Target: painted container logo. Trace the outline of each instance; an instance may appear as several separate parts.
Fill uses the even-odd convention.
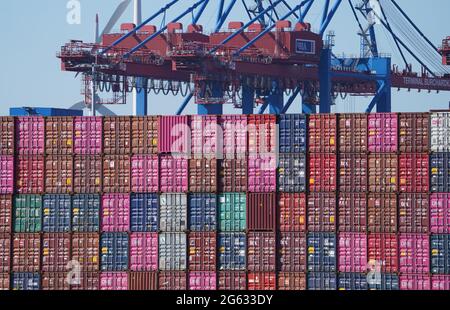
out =
[[[296,41],[296,53],[299,54],[315,54],[316,50],[316,42],[312,40],[298,39]]]

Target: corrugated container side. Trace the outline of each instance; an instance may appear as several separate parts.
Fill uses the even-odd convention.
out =
[[[130,192],[131,178],[131,167],[130,157],[126,155],[106,155],[103,160],[103,192],[108,193],[126,193]]]
[[[346,273],[363,273],[367,271],[367,235],[364,233],[339,233],[338,256],[339,272]]]
[[[218,173],[219,175],[218,188],[220,192],[243,192],[247,191],[247,159],[242,159],[237,158],[235,159],[227,159],[219,160],[219,169]]]
[[[70,234],[58,233],[44,233],[42,239],[42,264],[41,269],[45,272],[63,272],[67,271],[67,266],[70,260],[71,242],[71,238]]]
[[[431,235],[430,241],[431,243],[431,273],[436,274],[450,274],[450,235],[437,234],[435,235]]]
[[[67,277],[67,273],[63,272],[44,272],[42,275],[42,290],[48,290],[57,291],[70,290],[70,286],[66,279]]]
[[[430,197],[430,231],[433,233],[450,233],[450,194],[432,194]]]
[[[12,117],[0,117],[0,154],[3,155],[14,155],[15,139],[15,119]]]
[[[45,173],[45,169],[44,156],[37,155],[33,156],[29,156],[25,155],[16,157],[16,192],[20,194],[39,194],[44,192],[44,185],[45,181],[44,177]]]
[[[367,148],[368,132],[367,133],[368,123],[367,114],[342,114],[338,116],[339,120],[339,151],[342,153],[363,153],[367,152]]]
[[[160,231],[169,232],[182,232],[187,230],[188,219],[187,216],[188,212],[187,203],[187,194],[170,193],[166,193],[160,195],[160,218],[159,227]]]
[[[124,272],[103,272],[101,273],[100,274],[100,290],[115,290],[113,291],[122,290],[128,290],[128,273]]]
[[[398,188],[398,156],[393,154],[370,154],[368,157],[368,183],[370,192],[387,192],[385,193],[393,192],[397,192]]]
[[[124,271],[128,269],[129,253],[129,238],[127,233],[103,233],[100,238],[101,258],[101,271]]]
[[[339,184],[339,191],[341,192],[362,193],[366,193],[368,189],[368,160],[367,155],[363,154],[347,153],[349,154],[341,153],[339,157],[339,166],[338,170]]]
[[[308,290],[337,290],[337,281],[336,274],[334,273],[318,272],[314,272],[312,273],[308,273],[307,278],[307,284]]]
[[[431,155],[430,161],[431,181],[431,192],[441,192],[446,193],[450,192],[450,153],[437,153]]]
[[[70,195],[43,195],[43,232],[71,232],[71,217],[72,203]]]
[[[268,153],[264,154],[250,154],[248,158],[248,192],[275,192],[277,185],[277,162],[275,153]]]
[[[309,136],[308,145],[308,149],[310,153],[335,153],[337,149],[337,116],[330,114],[322,114],[318,115],[312,115],[309,117],[308,138]]]
[[[129,218],[130,206],[130,195],[126,194],[106,194],[102,196],[101,215],[101,225],[102,231],[107,232],[125,232],[129,230],[130,224]]]
[[[369,290],[398,290],[400,289],[399,284],[399,276],[396,274],[376,273],[376,272],[371,275],[367,276]]]
[[[312,192],[332,192],[336,191],[337,185],[337,156],[334,154],[310,154],[309,161],[309,190]]]
[[[77,261],[80,265],[81,271],[86,272],[93,272],[99,270],[99,252],[100,238],[99,234],[95,233],[72,233],[71,250],[71,260]]]
[[[72,232],[96,232],[100,231],[100,195],[94,194],[75,194],[72,199]]]
[[[158,271],[158,233],[130,233],[130,271]]]
[[[47,155],[72,155],[73,153],[74,125],[74,121],[72,117],[47,117],[45,124],[45,145],[46,143],[45,151]]]
[[[368,231],[372,233],[393,233],[397,232],[397,196],[394,194],[369,194],[368,199]]]
[[[279,217],[279,230],[286,232],[306,232],[306,194],[298,193],[279,193],[278,199]]]
[[[429,275],[421,274],[402,274],[399,278],[400,286],[400,290],[430,290],[431,288],[431,278]]]
[[[126,155],[130,153],[131,137],[131,121],[130,117],[126,116],[121,116],[119,117],[115,116],[113,117],[104,117],[103,122],[103,152],[106,154],[118,155],[121,154]]]
[[[420,192],[429,193],[429,158],[428,154],[401,154],[399,157],[399,186],[401,192]]]
[[[42,196],[34,195],[15,195],[14,198],[14,205],[13,222],[14,232],[28,232],[26,233],[40,232],[42,229],[42,209],[43,207]]]
[[[400,273],[404,274],[419,273],[429,273],[430,269],[430,240],[428,234],[399,234],[399,269]]]
[[[143,117],[132,117],[131,122],[131,150],[132,154],[157,154],[158,152],[159,129],[158,120],[158,116],[147,116]]]
[[[131,194],[130,203],[130,230],[133,232],[157,232],[159,227],[159,198],[158,194],[153,194],[148,193],[144,194]]]
[[[75,279],[75,280],[71,285],[71,290],[90,290],[88,291],[95,290],[99,290],[100,283],[99,274],[98,272],[82,272],[80,275],[79,279]]]
[[[188,235],[189,249],[188,247],[189,263],[189,271],[215,271],[217,266],[216,261],[217,255],[216,251],[217,247],[216,233],[212,232],[192,232]]]
[[[309,233],[307,236],[307,241],[308,253],[307,257],[308,267],[308,272],[336,272],[336,235],[332,233]]]
[[[339,221],[338,226],[338,232],[360,232],[365,233],[367,230],[367,195],[362,193],[339,193],[338,210],[338,217]]]
[[[294,192],[292,193],[305,192],[306,190],[306,154],[280,154],[279,158],[278,175],[278,190],[281,192]]]
[[[217,198],[216,194],[190,194],[189,197],[189,225],[191,231],[216,231],[217,227]]]
[[[0,233],[11,233],[12,231],[12,224],[13,204],[13,199],[12,195],[0,195]]]
[[[159,269],[165,271],[183,271],[187,269],[187,237],[185,233],[160,233],[159,236]]]
[[[218,144],[218,116],[214,115],[194,115],[190,117],[191,119],[191,139],[192,153],[195,158],[212,157],[216,157]]]
[[[42,117],[16,117],[15,129],[16,149],[18,154],[25,155],[44,155],[45,151],[45,119]]]
[[[6,234],[2,233],[0,235],[0,273],[9,273],[11,268],[11,238],[10,234]]]
[[[187,192],[189,183],[188,174],[189,166],[187,158],[178,157],[174,157],[169,155],[165,155],[160,157],[160,192]]]
[[[73,180],[73,160],[72,156],[47,156],[45,160],[45,190],[47,193],[60,194],[68,194],[72,192]]]
[[[446,291],[450,290],[450,275],[433,275],[431,279],[431,289],[434,290],[446,290]]]
[[[157,155],[134,155],[131,159],[131,191],[134,193],[138,193],[159,192],[159,159]]]
[[[398,208],[398,212],[399,232],[404,233],[429,233],[429,194],[400,194],[399,197]]]
[[[249,154],[262,154],[275,152],[277,149],[277,124],[276,126],[277,119],[275,115],[265,114],[267,115],[248,115],[248,150]]]
[[[189,275],[189,290],[193,290],[197,291],[200,290],[216,290],[217,288],[217,274],[214,272],[197,271],[195,272],[190,272]]]
[[[246,272],[232,271],[223,271],[218,273],[218,290],[246,290],[247,288],[247,276]]]
[[[398,115],[395,113],[376,113],[368,115],[368,150],[371,152],[381,152],[386,153],[393,152],[397,152],[398,148]]]
[[[247,249],[246,240],[246,235],[243,233],[220,233],[218,236],[218,262],[219,270],[235,271],[240,270],[246,270],[246,247]]]
[[[129,290],[145,291],[154,290],[158,290],[158,276],[157,272],[130,272],[129,275]]]
[[[236,232],[245,230],[247,226],[247,197],[245,193],[224,193],[218,195],[218,209],[219,231],[236,231]]]
[[[187,274],[184,272],[169,272],[165,271],[167,272],[160,272],[159,275],[159,290],[187,290],[188,286],[187,285]]]
[[[302,114],[283,114],[279,116],[279,149],[280,153],[302,153],[306,152],[307,143],[307,122],[306,115]]]
[[[332,232],[336,231],[336,194],[332,193],[312,193],[308,195],[308,203],[307,210],[308,218],[307,223],[308,227],[308,231],[321,232]]]
[[[246,236],[248,237],[247,244],[247,270],[254,272],[276,272],[276,246],[277,242],[275,233],[259,232],[251,232]]]
[[[374,264],[376,268],[380,268],[381,272],[393,273],[398,271],[398,262],[399,258],[398,251],[398,240],[396,234],[368,234],[368,261]]]
[[[277,278],[275,273],[269,272],[252,272],[248,274],[248,285],[247,289],[250,290],[257,290],[261,291],[276,290],[276,286]]]
[[[12,194],[14,191],[14,156],[0,156],[0,194]]]
[[[243,158],[247,153],[247,115],[221,115],[218,120],[223,134],[223,154],[224,158]]]
[[[276,231],[277,221],[276,214],[277,210],[276,195],[275,193],[247,193],[247,229],[250,231]]]
[[[0,273],[0,291],[9,290],[10,288],[10,274],[8,273]]]
[[[41,239],[39,234],[29,234],[14,234],[13,237],[12,260],[12,272],[39,272],[41,264]]]
[[[338,276],[338,290],[368,290],[367,276],[365,274],[359,273],[340,273]]]
[[[159,116],[159,134],[158,147],[159,153],[186,153],[190,150],[191,130],[189,126],[189,116]]]
[[[278,270],[285,272],[306,272],[307,260],[307,242],[305,233],[285,232],[280,232],[278,239]]]
[[[11,281],[12,290],[40,290],[41,288],[40,282],[41,282],[40,274],[39,273],[17,272],[12,274]]]
[[[189,192],[217,192],[217,179],[218,175],[217,164],[217,160],[213,159],[190,159],[189,162]]]
[[[446,112],[441,112],[437,113],[432,113],[430,117],[431,119],[431,145],[430,147],[432,152],[450,152],[450,113]]]
[[[399,151],[405,153],[420,153],[422,152],[427,153],[429,150],[430,132],[430,128],[429,113],[399,113]]]
[[[304,273],[284,272],[280,272],[277,276],[278,282],[278,290],[298,291],[307,289],[306,280],[306,274]]]
[[[85,193],[100,193],[102,189],[102,158],[99,156],[74,156],[74,192],[82,194]]]
[[[102,153],[103,135],[103,122],[102,117],[74,117],[74,153],[80,155],[96,155]]]

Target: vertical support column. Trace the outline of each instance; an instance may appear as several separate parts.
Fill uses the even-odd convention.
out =
[[[331,94],[332,89],[331,66],[331,55],[332,53],[330,48],[324,48],[321,53],[321,57],[319,66],[320,86],[320,113],[331,113],[331,105],[332,101]]]
[[[254,112],[255,91],[255,89],[245,83],[243,83],[242,90],[242,114],[247,115],[253,114]]]
[[[379,81],[377,81],[377,92],[383,92],[379,94],[379,98],[377,102],[377,112],[381,113],[386,112],[391,112],[392,108],[391,97],[391,91],[392,85],[390,69],[391,70],[391,58],[372,58],[369,62],[369,66],[370,70],[375,71],[377,75],[381,77]]]
[[[197,110],[199,115],[216,115],[223,114],[223,105],[221,104],[198,104]],[[211,85],[212,97],[216,98],[220,98],[224,97],[224,92],[222,84],[219,82],[211,82]]]
[[[317,112],[316,105],[312,102],[308,101],[311,99],[308,94],[311,92],[311,88],[309,83],[307,81],[305,84],[305,91],[303,96],[302,97],[302,113],[305,114],[316,114]]]
[[[269,107],[270,114],[274,114],[279,115],[283,109],[284,105],[284,94],[282,89],[280,89],[279,84],[276,80],[272,81],[272,88],[271,92],[267,98],[267,100]]]
[[[137,78],[136,80],[136,84],[138,88],[141,88],[141,91],[139,93],[137,90],[133,90],[133,115],[138,116],[144,116],[148,114],[148,95],[146,91],[146,89],[148,85],[148,80],[145,78]]]

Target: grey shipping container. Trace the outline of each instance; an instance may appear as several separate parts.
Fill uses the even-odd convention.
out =
[[[308,272],[336,272],[336,235],[333,233],[309,233],[307,237],[308,257],[307,255],[308,267]]]
[[[359,273],[339,273],[338,278],[338,289],[341,290],[368,290],[367,276],[365,274]]]
[[[183,271],[187,269],[187,235],[184,233],[161,233],[159,236],[159,266],[160,270],[169,271]]]
[[[431,155],[430,161],[431,179],[431,192],[438,192],[445,193],[450,192],[450,153],[437,153]]]
[[[243,233],[220,233],[218,236],[218,240],[219,270],[229,270],[233,271],[246,269],[246,235]]]
[[[100,219],[99,215],[100,209],[100,196],[96,194],[78,194],[73,196],[72,207],[72,228],[73,232],[98,232]]]
[[[216,194],[203,193],[201,194],[191,194],[189,197],[189,225],[191,231],[216,231],[217,227],[217,198]]]
[[[431,241],[430,245],[431,251],[431,258],[430,256],[431,264],[431,272],[434,274],[450,274],[450,235],[446,234],[437,234],[431,236]]]
[[[130,211],[130,230],[133,232],[157,232],[159,225],[159,198],[158,194],[150,193],[143,194],[131,194]]]
[[[71,228],[71,199],[70,195],[43,195],[43,232],[70,232]]]
[[[219,231],[226,231],[235,232],[244,231],[246,228],[246,217],[247,219],[246,204],[247,198],[245,193],[224,193],[218,195],[219,223]]]
[[[279,118],[279,147],[280,153],[301,153],[306,152],[307,136],[307,124],[306,115],[302,114],[282,114]]]
[[[100,238],[101,260],[101,271],[124,271],[128,269],[129,253],[129,238],[127,233],[103,233]]]
[[[337,283],[336,274],[334,273],[316,272],[311,272],[313,273],[308,273],[307,278],[307,282],[308,290],[336,290],[337,288]]]
[[[374,273],[369,273],[367,277],[368,285],[369,289],[372,290],[399,290],[399,278],[397,274],[392,274],[380,273],[372,272]]]
[[[167,232],[182,232],[187,230],[187,194],[171,193],[165,193],[160,195],[160,223],[159,227],[160,231]]]
[[[15,290],[40,290],[40,277],[39,273],[13,273],[12,276],[12,289]]]
[[[278,190],[281,192],[304,192],[306,189],[306,155],[298,153],[299,154],[280,154],[279,158],[278,179]]]

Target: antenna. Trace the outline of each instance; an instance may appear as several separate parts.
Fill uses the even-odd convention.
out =
[[[99,42],[100,41],[99,34],[99,15],[97,12],[96,16],[95,27],[95,42]]]

